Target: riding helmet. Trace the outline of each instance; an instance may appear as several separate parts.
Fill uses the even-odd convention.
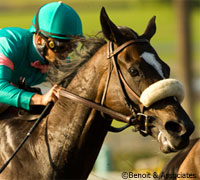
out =
[[[42,6],[35,15],[32,21],[32,24],[30,28],[30,31],[36,33],[41,33],[46,36],[54,38],[63,39],[70,39],[76,37],[82,37],[82,25],[81,20],[79,16],[73,8],[61,2],[54,2],[52,3],[48,3]]]

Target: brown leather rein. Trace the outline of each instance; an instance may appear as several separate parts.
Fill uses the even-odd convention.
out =
[[[149,41],[144,39],[140,39],[136,40],[131,40],[125,43],[118,47],[114,50],[114,43],[110,42],[108,42],[107,55],[107,59],[109,60],[108,73],[106,83],[103,94],[101,102],[101,104],[98,104],[90,100],[84,98],[65,90],[60,90],[60,95],[72,100],[83,104],[88,107],[93,108],[96,110],[106,114],[115,119],[122,122],[126,123],[126,125],[120,128],[110,127],[109,131],[115,132],[119,132],[125,129],[130,126],[134,126],[134,131],[139,131],[144,135],[148,135],[149,121],[151,117],[144,114],[144,107],[140,101],[140,97],[134,92],[128,84],[123,76],[123,75],[117,62],[117,56],[122,50],[131,45],[137,43],[149,43]],[[126,103],[133,115],[127,116],[104,106],[104,101],[106,96],[111,74],[113,67],[114,67],[120,86],[122,92]],[[133,102],[129,97],[126,90],[136,98],[140,105],[140,112],[136,112],[139,111],[134,109],[133,108],[132,104]]]

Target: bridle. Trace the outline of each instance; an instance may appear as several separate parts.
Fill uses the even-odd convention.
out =
[[[110,41],[108,42],[107,53],[107,59],[110,61],[109,66],[108,78],[106,79],[110,79],[111,71],[111,65],[113,65],[117,76],[118,81],[120,85],[121,91],[123,95],[124,99],[130,110],[136,117],[135,120],[138,120],[137,124],[139,123],[140,125],[136,127],[136,123],[135,126],[135,130],[141,130],[143,133],[144,134],[148,135],[148,121],[150,118],[150,117],[144,114],[144,107],[142,103],[140,102],[140,98],[138,94],[130,87],[123,75],[120,69],[117,59],[118,54],[127,47],[133,44],[140,43],[149,43],[149,41],[145,39],[139,39],[135,40],[131,40],[124,43],[121,46],[117,47],[114,51],[114,43]],[[139,106],[140,108],[140,112],[132,106],[133,101],[129,98],[127,91],[128,90],[130,94],[134,96],[140,104]],[[104,91],[104,95],[102,99],[101,103],[103,106],[104,99],[105,101],[105,96],[109,82],[109,80],[108,80],[105,87]],[[143,125],[144,129],[140,127]],[[142,120],[143,118],[143,122],[141,122]]]
[[[101,112],[102,116],[106,118],[108,118],[104,116],[104,113],[115,119],[126,123],[126,125],[122,127],[118,128],[117,128],[110,126],[110,127],[109,131],[116,132],[120,132],[130,126],[134,126],[134,131],[140,131],[142,135],[146,136],[147,135],[149,134],[149,129],[152,117],[145,114],[144,115],[144,110],[145,108],[141,102],[140,103],[140,98],[138,94],[133,90],[132,89],[126,81],[120,69],[120,67],[117,61],[117,57],[120,52],[129,46],[133,44],[140,43],[149,43],[149,41],[145,39],[139,39],[135,40],[131,40],[126,42],[118,47],[114,50],[114,43],[109,41],[108,43],[107,52],[107,60],[109,61],[108,66],[108,73],[106,82],[101,101],[100,105],[96,103],[67,91],[66,90],[62,90],[60,91],[60,95],[68,98],[72,100],[83,104],[88,107],[93,108]],[[116,73],[119,84],[125,101],[129,108],[132,113],[132,115],[130,116],[126,116],[118,112],[112,110],[104,106],[104,102],[106,97],[108,86],[110,81],[111,75],[113,68],[114,68]],[[133,102],[128,95],[127,91],[127,89],[130,94],[134,96],[140,104],[139,103],[140,110],[136,109],[132,106]]]

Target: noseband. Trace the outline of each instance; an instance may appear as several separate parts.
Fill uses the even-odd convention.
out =
[[[120,128],[110,127],[109,131],[115,132],[119,132],[125,129],[130,126],[134,126],[134,131],[139,131],[144,135],[148,135],[149,133],[149,122],[151,118],[150,116],[144,114],[144,107],[142,103],[140,102],[140,98],[134,90],[129,86],[124,77],[120,69],[120,67],[117,61],[117,57],[119,53],[127,47],[133,44],[140,43],[149,43],[149,41],[145,39],[139,39],[137,40],[131,40],[125,43],[118,47],[114,50],[114,43],[110,42],[108,42],[107,54],[107,58],[109,62],[107,79],[103,94],[101,101],[101,105],[84,98],[74,94],[65,90],[60,90],[60,95],[68,98],[75,101],[83,104],[88,107],[93,108],[101,112],[104,117],[105,117],[103,113],[107,114],[108,115],[114,119],[127,123],[126,125]],[[132,113],[132,115],[130,116],[126,116],[120,113],[110,109],[104,106],[104,102],[106,97],[108,87],[113,67],[114,67],[120,86],[124,99],[129,108]],[[132,106],[133,102],[129,97],[127,91],[128,89],[129,93],[135,97],[139,103],[139,111]]]

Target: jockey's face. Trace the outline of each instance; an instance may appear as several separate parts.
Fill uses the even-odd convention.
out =
[[[48,48],[47,49],[45,53],[45,58],[50,62],[54,62],[56,60],[66,60],[66,59],[71,52],[76,48],[77,44],[75,41],[69,40],[61,40],[50,38],[49,38],[45,40],[40,36],[37,35],[36,39],[36,43],[39,44],[46,44],[44,45]]]
[[[71,52],[65,51],[61,53],[57,53],[52,50],[48,48],[47,50],[47,54],[46,52],[45,58],[50,62],[54,62],[56,60],[67,60],[65,59],[69,56],[67,55]]]

